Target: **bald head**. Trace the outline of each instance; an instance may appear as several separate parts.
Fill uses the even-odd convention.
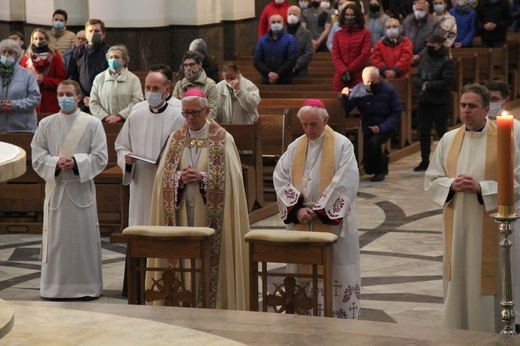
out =
[[[281,23],[283,26],[284,22],[284,21],[281,15],[277,14],[273,14],[269,19],[270,26],[271,25],[274,23]]]
[[[291,6],[290,6],[287,12],[288,16],[292,14],[297,16],[299,18],[301,15],[301,10],[299,6],[293,6],[295,5]]]

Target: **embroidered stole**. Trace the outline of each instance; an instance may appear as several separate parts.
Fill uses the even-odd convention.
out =
[[[488,214],[484,208],[482,214],[482,221],[483,227],[482,238],[481,289],[481,295],[494,295],[498,293],[498,248],[499,236],[498,225]],[[497,126],[492,122],[488,121],[486,153],[485,171],[484,180],[497,180],[496,160],[497,156]],[[445,256],[446,264],[444,270],[444,276],[447,281],[451,281],[451,265],[453,232],[454,204],[452,200],[445,209]],[[457,132],[448,154],[447,161],[447,173],[449,177],[456,177],[457,162],[464,138],[464,125]]]
[[[76,149],[79,142],[83,136],[85,130],[91,118],[91,116],[85,113],[80,112],[64,140],[59,150],[59,157],[72,157]],[[46,182],[45,188],[44,211],[43,229],[42,238],[42,249],[40,256],[43,263],[47,263],[48,251],[49,223],[49,206],[50,198],[57,185],[57,182]],[[56,180],[60,179],[56,176]]]
[[[209,122],[209,131],[207,139],[201,139],[208,145],[207,197],[205,209],[206,209],[206,226],[215,229],[215,234],[211,240],[210,297],[210,307],[215,308],[216,304],[220,255],[224,209],[225,189],[225,137],[226,133],[223,128],[214,122]],[[164,224],[168,226],[177,226],[175,213],[177,196],[178,191],[175,187],[175,174],[177,170],[189,137],[189,131],[186,123],[181,129],[173,133],[166,157],[166,161],[162,175],[163,202],[164,216]]]
[[[335,132],[326,124],[324,133],[323,146],[321,152],[322,158],[321,156],[320,178],[318,190],[318,196],[321,196],[331,182],[334,176],[335,138]],[[292,167],[292,181],[297,191],[302,191],[302,183],[305,166],[305,161],[307,156],[308,138],[304,135],[296,149]],[[318,218],[314,218],[312,224],[313,230],[318,231],[325,232],[329,231],[330,226],[322,223]],[[311,224],[300,224],[295,225],[294,229],[302,231],[310,231]]]

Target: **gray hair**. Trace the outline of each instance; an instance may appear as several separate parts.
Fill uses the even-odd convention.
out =
[[[197,38],[190,43],[189,50],[192,51],[196,51],[204,55],[205,56],[207,56],[207,46],[204,40],[200,38]]]
[[[181,101],[184,103],[184,101],[189,101],[187,102],[194,100],[198,100],[201,107],[204,108],[208,107],[208,102],[207,98],[199,97],[201,96],[186,96],[188,97],[183,97]]]
[[[14,40],[10,39],[5,39],[1,41],[0,42],[0,51],[5,47],[7,47],[15,52],[15,59],[18,61],[21,57],[23,55],[23,51],[18,42]]]
[[[126,62],[123,66],[127,67],[130,60],[130,59],[127,47],[125,45],[119,44],[121,45],[115,45],[110,47],[106,54],[106,58],[108,62],[109,56],[112,52],[113,52],[118,50],[122,52],[122,57],[125,61]]]
[[[324,108],[313,106],[304,106],[298,111],[297,116],[300,120],[301,119],[300,114],[301,116],[301,113],[316,111],[321,121],[324,121],[328,114],[327,110]]]

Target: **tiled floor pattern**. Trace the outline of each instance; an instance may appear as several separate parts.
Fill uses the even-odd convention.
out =
[[[360,238],[362,283],[362,319],[428,326],[439,326],[442,303],[442,255],[441,210],[430,201],[423,191],[423,173],[411,171],[419,160],[419,154],[413,154],[390,165],[390,173],[383,182],[370,182],[370,176],[362,176],[356,204]],[[39,300],[39,266],[38,257],[41,236],[31,235],[0,235],[0,298],[6,300]],[[108,239],[103,239],[103,264],[104,294],[95,303],[126,304],[126,300],[119,294],[122,288],[125,249],[121,245],[108,243]],[[277,214],[252,226],[254,228],[284,228]]]

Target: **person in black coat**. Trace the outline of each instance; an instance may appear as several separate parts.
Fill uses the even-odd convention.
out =
[[[449,55],[448,48],[444,46],[445,37],[437,34],[431,34],[427,40],[427,55],[421,59],[417,73],[413,78],[414,84],[418,91],[418,97],[417,114],[420,144],[421,148],[421,162],[413,171],[424,171],[428,168],[429,162],[431,139],[431,121],[435,123],[437,135],[440,139],[447,130],[447,121],[450,109],[451,95],[450,87],[454,77],[454,65]]]
[[[477,14],[476,21],[476,26],[481,36],[483,46],[488,47],[503,47],[506,42],[506,36],[508,28],[512,23],[512,10],[508,0],[483,0],[481,3],[479,0],[479,5],[476,10]]]

